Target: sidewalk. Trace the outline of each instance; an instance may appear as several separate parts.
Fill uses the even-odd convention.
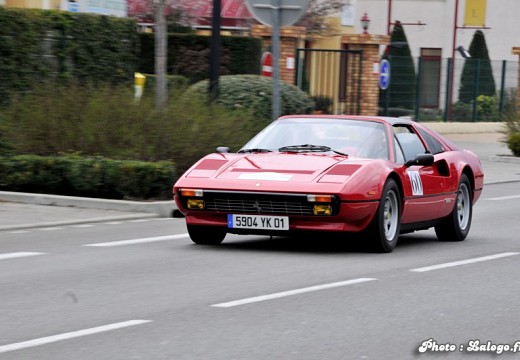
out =
[[[168,201],[148,202],[125,201],[48,195],[7,192],[0,192],[0,231],[76,224],[105,221],[127,220],[151,217],[173,217],[176,206],[173,200]],[[475,152],[480,158],[484,169],[486,185],[505,182],[520,181],[520,158],[513,157],[506,145],[500,141],[503,135],[499,132],[502,126],[500,123],[423,123],[428,127],[442,134],[463,148]]]

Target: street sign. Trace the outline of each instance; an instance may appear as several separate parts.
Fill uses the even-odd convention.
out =
[[[261,75],[263,76],[272,77],[273,75],[273,61],[272,54],[269,52],[264,52],[262,56],[261,67]]]
[[[273,10],[279,10],[280,16],[280,21],[279,26],[290,26],[299,20],[306,10],[309,0],[245,0],[246,7],[253,16],[253,17],[264,25],[273,26],[272,14]]]
[[[385,90],[389,87],[390,83],[390,77],[391,69],[389,60],[383,59],[380,64],[379,85],[380,89]]]
[[[267,26],[271,26],[272,32],[271,38],[272,42],[272,116],[274,121],[281,114],[280,77],[280,71],[279,67],[280,57],[280,27],[285,26],[290,26],[300,19],[304,13],[308,5],[309,0],[244,0],[247,8],[255,19]]]

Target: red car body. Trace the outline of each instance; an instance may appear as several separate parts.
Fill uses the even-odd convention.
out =
[[[341,232],[368,232],[367,237],[379,251],[392,252],[400,233],[435,227],[440,240],[464,240],[471,224],[472,206],[479,199],[483,186],[483,171],[479,160],[474,153],[461,149],[449,140],[416,122],[399,118],[328,115],[299,115],[282,117],[254,138],[238,153],[219,152],[207,155],[182,175],[173,188],[174,198],[179,209],[185,216],[191,238],[195,243],[214,244],[222,242],[226,233],[279,235],[298,231]],[[286,221],[284,229],[247,225],[247,221]],[[377,155],[368,155],[362,149],[380,147]],[[301,129],[305,129],[297,140],[290,138]],[[269,144],[268,148],[258,148],[258,144]],[[236,222],[244,222],[243,226],[235,227]]]

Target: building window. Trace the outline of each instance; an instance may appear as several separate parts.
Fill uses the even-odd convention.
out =
[[[421,56],[420,60],[422,63],[420,78],[420,107],[425,108],[439,108],[439,104],[441,75],[441,61],[442,49],[432,48],[421,48]]]

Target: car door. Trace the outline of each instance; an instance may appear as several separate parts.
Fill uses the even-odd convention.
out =
[[[445,211],[446,205],[446,185],[447,187],[446,175],[443,170],[443,166],[439,167],[436,162],[430,166],[415,166],[405,167],[404,162],[415,159],[418,155],[431,152],[430,148],[425,143],[413,126],[398,124],[393,126],[396,160],[397,163],[402,163],[402,174],[404,204],[402,218],[402,223],[410,223],[426,221],[442,217]],[[437,162],[439,157],[434,155]]]

